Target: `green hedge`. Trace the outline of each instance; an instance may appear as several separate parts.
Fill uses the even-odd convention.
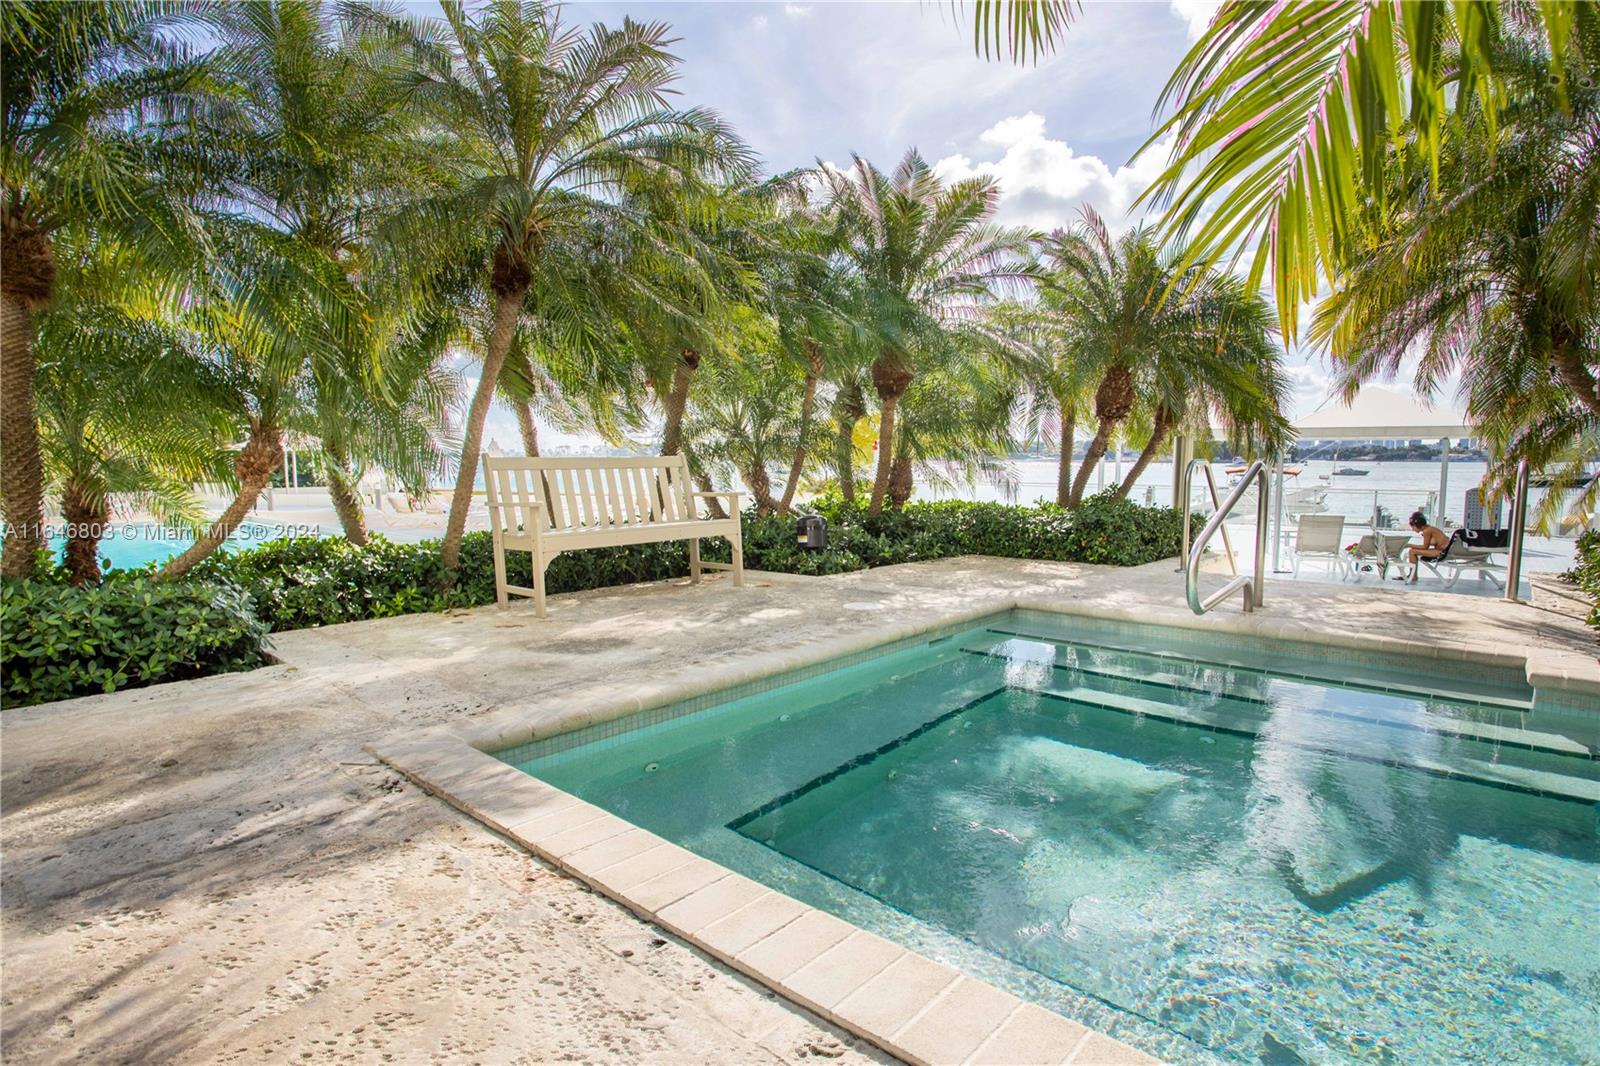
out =
[[[1564,575],[1594,600],[1586,624],[1600,630],[1600,530],[1589,530],[1579,536],[1576,547],[1575,567]]]
[[[35,581],[4,582],[4,627],[0,631],[0,702],[8,706],[255,666],[264,633],[494,602],[492,538],[481,532],[465,536],[457,581],[446,591],[437,540],[403,545],[376,535],[362,548],[340,538],[279,540],[240,553],[212,555],[178,585],[152,585],[147,570],[114,573],[98,588],[79,590],[66,585],[59,570]],[[744,515],[745,564],[752,569],[819,575],[968,554],[1135,565],[1178,554],[1181,514],[1100,496],[1069,512],[1049,505],[1030,508],[991,503],[918,503],[874,517],[837,499],[823,499],[815,506],[830,522],[830,548],[821,552],[803,552],[795,543],[793,517]],[[548,589],[556,593],[679,577],[688,573],[686,544],[681,542],[578,551],[556,557],[547,571]],[[530,558],[518,551],[508,555],[508,578],[512,584],[531,585]],[[706,542],[706,559],[727,561],[727,543],[717,540]]]
[[[23,705],[256,667],[263,662],[261,648],[268,631],[242,591],[229,585],[198,581],[169,585],[155,585],[139,574],[115,575],[97,587],[78,589],[57,580],[24,581],[7,578],[0,587],[0,656],[3,660],[0,706]]]

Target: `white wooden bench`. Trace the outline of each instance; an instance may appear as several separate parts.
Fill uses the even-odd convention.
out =
[[[743,586],[743,557],[738,492],[692,492],[686,458],[679,456],[624,458],[589,457],[563,458],[483,457],[489,519],[493,538],[497,601],[501,608],[507,607],[510,593],[534,598],[538,617],[546,617],[545,571],[550,561],[562,551],[678,540],[688,541],[691,580],[698,584],[703,569],[731,570],[735,586]],[[506,550],[528,551],[532,558],[533,588],[507,584],[505,557]],[[699,539],[712,536],[724,536],[732,545],[732,564],[701,562]],[[726,497],[731,518],[700,518],[695,502],[704,497]]]

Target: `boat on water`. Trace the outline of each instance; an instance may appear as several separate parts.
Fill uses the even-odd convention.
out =
[[[1545,488],[1552,488],[1556,483],[1557,479],[1547,475],[1536,475],[1529,478],[1528,483],[1530,487]],[[1580,476],[1576,481],[1567,483],[1566,487],[1570,489],[1585,488],[1597,475],[1589,474]]]
[[[1283,492],[1283,511],[1286,516],[1323,512],[1327,510],[1326,498],[1329,487],[1325,484],[1306,487],[1286,485]],[[1252,487],[1243,496],[1234,514],[1253,515],[1256,505],[1256,491]],[[1235,487],[1248,467],[1243,465],[1224,468],[1230,478],[1228,489]],[[1303,471],[1303,467],[1285,465],[1283,472],[1285,479],[1295,478]]]
[[[1367,469],[1350,467],[1343,467],[1333,471],[1334,476],[1366,476],[1371,472]]]

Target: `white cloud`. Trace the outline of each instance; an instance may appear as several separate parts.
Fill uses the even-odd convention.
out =
[[[959,180],[984,174],[997,180],[1002,191],[998,215],[1000,221],[1048,230],[1073,224],[1082,205],[1092,205],[1113,229],[1122,230],[1134,225],[1142,214],[1132,211],[1133,202],[1159,173],[1168,153],[1158,144],[1129,166],[1112,167],[1095,155],[1078,155],[1066,141],[1046,136],[1046,118],[1032,111],[999,120],[981,134],[980,141],[1001,151],[997,159],[977,161],[962,153],[937,160],[933,167],[944,180]]]
[[[769,23],[769,18],[765,15],[756,15],[751,20],[751,24],[757,29],[766,29]]]
[[[804,5],[792,3],[786,3],[784,6],[784,13],[787,17],[794,18],[803,18],[809,15],[812,9],[810,5]]]
[[[1221,5],[1221,0],[1170,0],[1170,8],[1173,14],[1186,22],[1189,40],[1198,40],[1205,32]]]

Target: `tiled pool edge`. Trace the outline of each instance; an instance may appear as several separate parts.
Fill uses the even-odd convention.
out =
[[[435,731],[432,735],[369,746],[367,750],[415,783],[512,840],[540,858],[727,965],[901,1059],[924,1066],[989,1063],[1017,1066],[1137,1066],[1159,1062],[1142,1052],[746,878],[521,771],[453,737]]]
[[[368,751],[409,778],[559,868],[723,962],[898,1057],[914,1063],[1040,1062],[1086,1064],[1155,1063],[1148,1055],[785,896],[656,836],[485,754],[747,684],[794,673],[1014,609],[1192,629],[1445,659],[1523,666],[1534,691],[1581,703],[1600,692],[1600,665],[1575,656],[1425,643],[1393,637],[1322,633],[1298,623],[1245,615],[1184,622],[1182,616],[1110,609],[1071,609],[1055,600],[998,593],[935,617],[757,655],[643,684],[600,684],[529,707],[503,708],[463,724],[463,731],[442,727],[368,747]]]

